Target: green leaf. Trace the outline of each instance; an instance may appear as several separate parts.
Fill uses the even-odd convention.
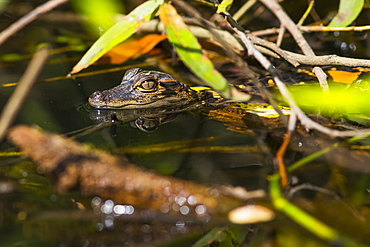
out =
[[[116,0],[107,0],[103,1],[99,0],[88,0],[90,1],[82,0],[72,0],[71,3],[78,13],[84,15],[84,23],[86,27],[91,33],[97,35],[95,36],[100,36],[100,29],[106,30],[115,23],[114,18],[117,14],[122,12],[123,8],[122,3]]]
[[[225,79],[214,67],[212,63],[207,56],[202,53],[201,47],[196,38],[189,30],[187,26],[179,15],[174,7],[170,4],[165,3],[160,7],[159,16],[165,27],[167,36],[169,40],[184,63],[188,66],[190,70],[205,82],[224,96],[228,98],[230,97],[230,87]]]
[[[331,27],[345,27],[352,23],[357,17],[360,13],[362,9],[364,4],[364,0],[340,0],[339,10],[337,14],[329,24],[328,26]]]
[[[79,62],[75,65],[70,74],[74,74],[89,66],[96,61],[103,55],[113,47],[118,44],[125,40],[135,33],[136,30],[145,22],[151,19],[154,13],[161,4],[163,4],[163,0],[152,0],[145,2],[136,8],[121,20],[114,25],[103,34],[92,46],[85,54]]]
[[[194,244],[193,243],[192,247],[201,247],[208,246],[215,242],[224,242],[223,246],[237,246],[240,244],[234,233],[229,229],[225,227],[215,227],[209,232],[201,238]]]
[[[302,108],[310,111],[314,111],[320,109],[331,110],[339,114],[351,114],[349,113],[365,114],[370,115],[370,104],[369,100],[370,94],[368,91],[361,92],[360,90],[351,90],[351,88],[346,90],[342,88],[342,85],[337,85],[333,83],[330,88],[330,94],[326,94],[322,92],[321,88],[317,85],[311,85],[293,86],[289,88],[292,94],[297,102]]]
[[[228,11],[230,8],[233,2],[233,0],[223,0],[220,5],[219,5],[217,9],[217,13],[225,12],[229,12]]]
[[[216,227],[213,229],[200,239],[191,247],[201,247],[208,246],[214,242],[220,242],[225,239],[225,232],[226,228],[224,227]]]
[[[279,184],[279,174],[275,174],[270,177],[270,193],[272,202],[276,209],[284,213],[303,227],[315,234],[315,235],[324,239],[330,240],[334,242],[340,238],[339,234],[334,229],[330,227],[313,217],[308,214],[285,199],[282,195]]]
[[[323,93],[319,85],[306,85],[290,86],[289,88],[297,103],[305,112],[314,113],[320,112],[320,114],[330,118],[345,119],[365,125],[370,126],[370,101],[369,103],[370,94],[369,88],[370,82],[370,74],[368,77],[366,73],[356,80],[347,88],[347,85],[343,85],[335,83],[331,83],[330,90],[330,94]]]

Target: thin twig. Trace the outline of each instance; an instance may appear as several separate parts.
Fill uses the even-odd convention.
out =
[[[39,6],[30,12],[26,15],[22,17],[17,21],[4,30],[0,33],[0,45],[3,43],[10,37],[16,33],[24,27],[30,23],[35,20],[41,15],[68,1],[69,0],[50,0],[45,3]]]
[[[285,100],[287,101],[291,108],[293,118],[298,117],[303,125],[308,128],[317,130],[325,134],[338,137],[361,136],[366,135],[370,133],[370,129],[357,130],[353,131],[342,131],[328,128],[312,120],[304,114],[304,113],[298,106],[287,88],[280,78],[278,73],[268,59],[261,54],[247,37],[244,30],[242,30],[238,24],[232,19],[229,13],[222,13],[238,35],[246,47],[249,54],[255,57],[264,68],[270,72],[280,92]],[[286,14],[277,2],[268,0],[259,0],[262,2],[274,12],[285,26],[291,33],[305,54],[311,56],[315,56],[313,51],[295,25],[292,21]],[[295,126],[295,122],[292,121],[288,129],[288,133],[293,127],[293,122]]]
[[[256,0],[248,0],[242,7],[238,9],[238,10],[234,15],[233,17],[237,22],[245,13],[246,12],[258,1]]]
[[[294,111],[292,111],[290,116],[289,118],[287,132],[284,138],[283,142],[279,148],[274,159],[278,166],[279,173],[281,178],[281,187],[286,188],[288,184],[288,178],[286,169],[284,161],[284,156],[291,140],[291,138],[296,126],[297,118]]]
[[[285,59],[294,66],[301,64],[316,66],[336,66],[359,67],[370,67],[370,60],[341,57],[336,55],[314,56],[307,56],[300,54],[281,49],[274,43],[260,38],[255,35],[255,32],[245,34],[253,43],[261,46],[257,46],[257,48],[260,52],[273,57]],[[244,51],[243,47],[234,36],[227,31],[215,29],[213,27],[213,31],[218,33],[234,50]],[[140,27],[139,31],[152,33],[154,32],[163,33],[164,29],[162,24],[157,20],[152,20],[145,23]],[[214,37],[209,30],[198,26],[188,25],[189,29],[196,37],[212,39]],[[274,29],[278,31],[280,29]]]
[[[368,26],[357,26],[341,27],[337,27],[319,26],[302,26],[298,27],[300,31],[307,32],[325,32],[344,31],[365,31],[370,30],[370,25],[366,25]]]
[[[207,29],[198,26],[192,25],[188,25],[189,29],[192,33],[192,34],[198,38],[214,39],[214,34],[215,32],[230,46],[235,50],[244,52],[245,48],[241,45],[239,40],[228,31],[222,30],[217,29],[213,26]],[[265,47],[277,54],[284,59],[296,67],[300,65],[294,58],[290,56],[283,50],[274,43],[265,40],[257,37],[251,34],[247,34],[254,44],[257,44]],[[164,27],[163,23],[159,22],[159,20],[152,20],[145,23],[140,27],[139,31],[144,32],[153,33],[151,32],[164,33]]]
[[[290,132],[288,132],[284,137],[283,141],[278,150],[275,157],[274,158],[274,164],[277,165],[277,169],[281,179],[281,184],[282,188],[286,188],[288,184],[288,178],[284,162],[284,156],[289,144],[291,140],[292,133]],[[291,119],[292,117],[288,118]]]
[[[301,33],[296,25],[290,18],[278,3],[274,0],[259,0],[268,8],[274,13],[279,20],[281,24],[285,26],[287,30],[291,33],[293,37],[305,55],[311,56],[315,56],[315,54],[306,40]]]
[[[284,25],[281,25],[280,29],[276,43],[277,46],[280,47],[282,43],[283,37],[284,39],[285,30],[286,30]]]
[[[274,0],[259,0],[274,13],[279,20],[281,24],[285,26],[292,35],[295,40],[305,55],[310,56],[315,56],[315,54],[306,40],[295,24],[290,18],[279,4]],[[319,79],[320,84],[324,91],[328,91],[327,81],[323,80],[323,76],[320,81]],[[316,72],[320,74],[325,73],[321,68],[317,67]]]
[[[311,11],[314,5],[315,1],[313,0],[311,0],[308,7],[303,15],[299,21],[298,20],[297,26],[301,26],[304,22],[306,19],[308,15]]]
[[[239,36],[247,48],[248,52],[254,56],[264,68],[270,72],[276,85],[279,89],[280,92],[283,97],[288,103],[292,110],[300,120],[303,125],[309,129],[314,129],[331,136],[342,137],[359,136],[363,136],[370,133],[370,129],[343,131],[328,128],[314,121],[305,115],[303,111],[299,108],[289,91],[285,85],[281,80],[277,72],[267,58],[262,55],[254,46],[250,40],[246,37],[245,33],[235,28],[233,29]]]
[[[327,80],[327,76],[320,67],[315,66],[313,69],[314,74],[315,74],[318,79],[320,86],[322,89],[324,93],[325,93],[329,92],[329,88]]]
[[[253,55],[260,63],[264,68],[270,72],[273,78],[283,97],[287,101],[291,108],[304,126],[310,129],[314,129],[328,135],[345,137],[352,136],[363,136],[369,133],[370,129],[359,130],[351,131],[341,131],[328,128],[319,124],[315,122],[305,115],[303,111],[297,105],[289,91],[285,85],[281,80],[278,73],[274,68],[272,64],[256,49],[252,43],[247,37],[244,31],[242,31],[234,27],[233,29],[239,36],[246,47],[249,53]],[[185,4],[182,1],[176,0],[174,2],[178,5],[190,15],[198,20],[208,28],[213,28],[212,23],[210,24],[202,18],[197,10],[190,6]],[[233,55],[232,59],[236,59],[235,64],[240,68],[242,68],[242,72],[245,73],[250,70],[243,60],[242,63],[239,63],[241,57]],[[216,33],[212,33],[215,37],[217,41],[219,41],[222,45],[227,44],[222,39],[218,40],[217,39],[219,35]],[[229,53],[232,50],[226,49],[225,51]],[[231,18],[230,14],[227,15]]]
[[[253,35],[258,36],[262,36],[271,35],[278,34],[280,30],[280,28],[273,27],[275,28],[270,28],[262,30],[255,31],[251,32]]]
[[[14,92],[11,96],[4,108],[0,118],[0,141],[2,140],[7,130],[13,121],[21,107],[24,101],[26,96],[31,88],[33,84],[36,80],[49,54],[49,50],[50,50],[48,45],[42,45],[35,53],[20,81]]]
[[[370,129],[357,130],[353,131],[341,131],[333,129],[323,126],[307,117],[304,113],[298,106],[287,88],[283,82],[281,81],[279,73],[274,69],[274,67],[267,58],[262,55],[255,47],[251,41],[247,37],[244,30],[241,30],[241,28],[232,18],[229,13],[222,13],[233,28],[237,35],[239,36],[246,47],[249,54],[255,57],[264,68],[270,72],[274,81],[283,97],[289,104],[293,113],[293,116],[297,116],[300,120],[303,125],[309,129],[314,129],[328,135],[340,137],[359,136],[364,136],[370,134]],[[289,127],[292,128],[292,126]]]
[[[296,67],[300,65],[300,63],[296,61],[294,57],[288,55],[286,51],[282,50],[278,45],[272,42],[267,41],[263,39],[261,39],[249,33],[246,33],[247,36],[253,43],[254,44],[260,45],[269,49],[280,56],[280,57],[284,59],[291,64]]]
[[[344,31],[342,32],[349,31],[355,31],[360,32],[370,30],[370,25],[366,25],[368,26],[359,26],[339,27],[318,26],[298,26],[297,28],[302,32],[307,32],[305,33],[314,32],[325,32]],[[279,33],[279,28],[269,28],[269,29],[254,31],[252,33],[253,35],[260,36],[271,35]]]
[[[213,31],[215,28],[213,24],[201,17],[201,14],[194,8],[190,5],[185,4],[181,1],[177,0],[172,1],[177,5],[181,7],[188,15],[192,16],[208,29],[214,37],[216,41],[220,43],[224,49],[227,55],[233,60],[234,60],[235,64],[245,76],[251,78],[255,86],[259,89],[263,96],[264,96],[268,99],[270,104],[272,105],[279,115],[282,121],[287,124],[287,118],[282,112],[278,105],[269,92],[254,75],[254,73],[248,66],[242,58],[238,55],[231,49],[230,49],[228,44],[226,40],[221,37],[218,32]]]
[[[323,66],[327,65],[334,66],[360,67],[370,67],[370,60],[368,59],[360,59],[344,57],[339,56],[335,55],[313,56],[306,56],[304,55],[283,50],[286,54],[296,60],[298,63],[307,65],[318,66]]]

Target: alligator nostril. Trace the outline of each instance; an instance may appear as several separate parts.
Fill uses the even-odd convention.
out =
[[[98,103],[101,103],[103,99],[103,93],[99,91],[98,91],[94,92],[94,93],[90,95],[89,99],[89,103],[94,105]]]

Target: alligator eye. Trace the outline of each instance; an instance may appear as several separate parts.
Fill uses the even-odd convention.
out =
[[[152,79],[148,79],[150,80],[145,80],[137,84],[137,87],[140,91],[145,92],[149,92],[157,90],[158,82]]]
[[[160,122],[156,119],[158,118],[140,118],[135,121],[135,123],[136,127],[145,132],[152,132],[156,130],[160,124]]]

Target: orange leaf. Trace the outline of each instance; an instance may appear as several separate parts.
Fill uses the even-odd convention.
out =
[[[95,62],[103,55],[108,51],[118,44],[126,40],[134,34],[137,30],[143,23],[152,19],[160,5],[163,4],[163,0],[148,0],[137,7],[127,15],[107,30],[90,48],[73,68],[70,74],[74,74],[89,66]]]
[[[147,53],[153,49],[158,43],[167,38],[167,36],[165,35],[153,34],[149,34],[141,38],[127,41],[119,44],[103,55],[102,59],[98,60],[97,64],[105,63],[107,57],[109,60],[109,64],[120,64],[130,59],[135,59],[140,56]]]
[[[332,70],[327,71],[327,72],[332,78],[334,82],[349,84],[353,82],[361,73],[361,71],[350,71]]]

